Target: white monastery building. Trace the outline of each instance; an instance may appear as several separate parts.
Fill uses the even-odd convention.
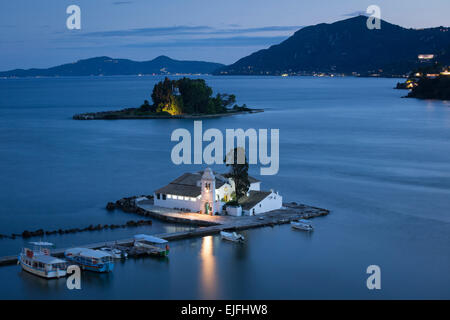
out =
[[[230,201],[235,190],[233,180],[213,171],[209,167],[204,170],[194,173],[186,173],[154,192],[154,205],[162,207],[176,209],[187,210],[211,215],[224,213],[223,209],[226,202]],[[260,191],[261,181],[249,176],[250,186],[246,196],[239,200],[240,207],[239,210],[227,210],[228,214],[237,215],[255,215],[282,208],[282,196],[273,191]]]

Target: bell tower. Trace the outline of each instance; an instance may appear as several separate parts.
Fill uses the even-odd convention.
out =
[[[200,212],[204,214],[214,215],[216,211],[215,198],[216,198],[215,191],[216,190],[215,183],[215,176],[210,168],[206,168],[202,176],[201,181],[201,207]]]

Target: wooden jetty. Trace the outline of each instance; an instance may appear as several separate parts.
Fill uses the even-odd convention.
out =
[[[228,216],[210,216],[193,213],[163,211],[149,203],[137,204],[139,215],[147,215],[167,221],[193,224],[193,221],[199,220],[201,226],[192,230],[154,235],[156,237],[171,241],[196,237],[200,237],[217,234],[221,231],[235,231],[261,227],[272,226],[282,224],[286,224],[299,219],[308,219],[329,214],[330,210],[294,203],[285,203],[283,209],[276,210],[255,216],[234,217]],[[93,249],[98,249],[102,247],[132,247],[135,239],[131,238],[114,241],[102,242],[84,245],[82,247]],[[0,266],[17,264],[17,255],[11,256],[0,257]],[[51,254],[56,257],[63,257],[66,249],[54,249]],[[183,219],[190,221],[182,221]]]

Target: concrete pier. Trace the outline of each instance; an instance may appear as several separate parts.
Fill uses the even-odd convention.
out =
[[[153,217],[165,221],[176,223],[183,223],[200,226],[192,230],[179,232],[159,234],[153,235],[169,241],[195,237],[200,237],[217,234],[221,231],[235,231],[248,229],[289,223],[294,220],[301,219],[308,219],[329,214],[329,210],[295,203],[285,203],[283,209],[276,210],[255,216],[231,217],[233,216],[212,216],[193,213],[182,212],[154,206],[152,201],[143,201],[136,204],[136,212],[129,213]],[[123,239],[121,240],[96,243],[78,246],[93,249],[97,249],[106,246],[132,246],[134,239]],[[0,257],[0,266],[5,265],[17,264],[17,255],[11,256]],[[62,257],[66,249],[60,249],[52,250],[51,255],[57,257]]]

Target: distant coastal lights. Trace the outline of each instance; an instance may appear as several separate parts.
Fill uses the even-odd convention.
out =
[[[419,54],[418,57],[419,60],[430,60],[434,58],[434,54]]]

